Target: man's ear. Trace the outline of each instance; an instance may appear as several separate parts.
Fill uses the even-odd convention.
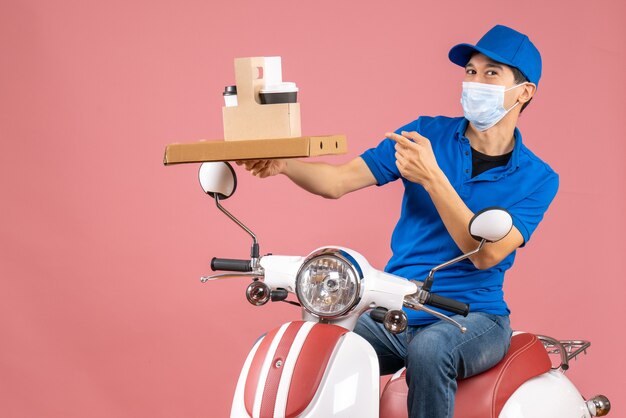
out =
[[[521,95],[519,96],[518,100],[523,104],[529,101],[534,95],[536,91],[537,87],[534,83],[529,82],[523,86],[523,91]]]

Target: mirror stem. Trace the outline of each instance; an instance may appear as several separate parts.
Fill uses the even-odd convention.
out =
[[[217,207],[234,222],[239,226],[252,237],[253,241],[251,252],[251,256],[253,267],[254,269],[258,261],[259,255],[259,246],[256,235],[247,227],[240,221],[236,218],[220,204],[219,199],[218,193],[215,193],[215,202]]]
[[[476,249],[469,252],[439,265],[435,267],[431,270],[422,287],[422,290],[426,291],[430,291],[432,284],[435,272],[448,266],[468,258],[480,251],[486,242],[483,238]]]

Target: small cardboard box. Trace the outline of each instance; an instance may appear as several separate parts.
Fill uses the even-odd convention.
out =
[[[199,141],[194,143],[178,144],[171,144],[166,147],[164,159],[164,164],[169,165],[185,163],[193,163],[213,161],[230,161],[256,159],[289,158],[298,158],[334,154],[343,154],[347,152],[347,141],[345,135],[330,135],[326,136],[313,136],[293,138],[266,139],[262,140],[212,141]]]
[[[265,57],[235,58],[235,75],[237,90],[237,106],[223,107],[223,117],[224,137],[225,141],[276,138],[286,138],[301,137],[300,103],[261,104],[259,92],[263,88],[270,73],[278,72],[278,74],[273,74],[278,80],[282,80],[280,57],[274,57],[272,62],[278,64],[276,68],[269,68],[268,62]]]

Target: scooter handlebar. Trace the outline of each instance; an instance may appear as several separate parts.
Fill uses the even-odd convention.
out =
[[[231,259],[220,258],[214,257],[211,261],[211,268],[213,271],[220,270],[229,271],[248,272],[252,271],[251,260]]]
[[[429,293],[427,298],[424,304],[441,309],[464,316],[467,316],[470,310],[469,305],[446,297],[441,296],[431,293]]]

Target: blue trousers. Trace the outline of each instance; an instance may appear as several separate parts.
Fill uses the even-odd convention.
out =
[[[391,374],[405,366],[408,389],[408,409],[410,418],[452,418],[454,411],[454,399],[457,387],[456,378],[466,378],[487,370],[497,364],[505,355],[508,349],[512,332],[508,316],[501,316],[477,312],[464,317],[457,315],[452,317],[466,327],[468,332],[462,334],[457,327],[440,320],[432,324],[421,326],[409,326],[407,330],[397,335],[390,334],[383,325],[372,320],[368,313],[361,316],[354,330],[373,346],[378,356],[381,374]]]

